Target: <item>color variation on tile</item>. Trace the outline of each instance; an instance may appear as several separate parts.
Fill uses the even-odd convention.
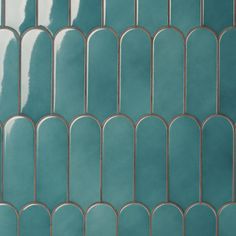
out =
[[[118,235],[121,236],[149,236],[150,234],[150,216],[149,212],[147,208],[141,204],[137,203],[130,203],[122,208],[119,215],[118,228]]]
[[[160,236],[158,235],[165,236],[170,236],[168,235],[177,236],[182,236],[183,234],[183,213],[181,209],[172,203],[164,203],[156,207],[152,214],[152,235],[155,236]]]
[[[217,39],[215,34],[211,31],[206,28],[196,28],[188,35],[186,44],[187,50],[187,79],[186,104],[186,109],[188,113],[195,115],[198,119],[203,120],[208,116],[216,112],[216,107],[217,67]]]
[[[85,235],[88,236],[95,236],[99,235],[106,236],[117,236],[116,232],[117,228],[117,215],[114,209],[109,205],[105,203],[96,203],[90,207],[86,214]]]
[[[200,162],[200,127],[197,121],[193,117],[185,115],[177,117],[171,122],[169,130],[169,193],[170,201],[177,203],[182,209],[186,209],[189,205],[199,200],[200,175],[199,177],[200,169],[199,170]]]
[[[87,109],[88,113],[95,115],[98,119],[102,122],[108,117],[117,112],[118,106],[117,86],[118,82],[118,38],[115,32],[108,28],[99,28],[94,31],[90,34],[88,38],[87,67]]]
[[[36,203],[32,203],[23,208],[20,213],[20,236],[50,236],[50,221],[51,221],[50,217],[50,213],[49,211],[44,205]]]
[[[22,40],[21,47],[21,113],[25,114],[31,118],[36,122],[42,117],[50,113],[51,109],[52,85],[52,39],[50,33],[46,29],[42,28],[37,28],[31,29],[24,34]]]
[[[213,208],[208,205],[204,203],[196,203],[186,210],[185,215],[185,235],[188,236],[200,236],[198,235],[205,236],[216,236],[216,214]]]
[[[5,0],[5,25],[11,27],[17,31],[17,32],[22,33],[26,30],[31,27],[34,27],[36,24],[36,1],[38,0]]]
[[[133,120],[137,121],[140,116],[150,112],[151,102],[151,39],[150,35],[146,31],[141,28],[131,28],[122,35],[120,45],[121,50],[120,55],[120,108],[121,112],[130,116]]]
[[[84,115],[75,119],[72,123],[70,127],[70,144],[69,175],[70,201],[78,203],[85,211],[89,206],[96,202],[100,202],[101,175],[100,169],[101,165],[101,128],[99,122],[95,118],[88,115]]]
[[[71,0],[71,10],[70,8],[71,13],[70,18],[71,18],[71,22],[70,22],[72,26],[78,27],[86,34],[88,34],[91,30],[101,26],[102,24],[102,1],[104,0]]]
[[[19,99],[19,45],[19,37],[16,32],[9,28],[1,28],[0,31],[0,108],[1,106],[0,113],[0,120],[3,122],[12,116],[17,115],[18,111]]]
[[[3,187],[4,185],[3,194],[3,199],[5,202],[9,202],[15,206],[18,210],[28,203],[34,201],[34,184],[35,176],[34,165],[35,161],[34,156],[34,126],[31,120],[25,117],[19,116],[15,116],[6,122],[4,129],[4,138],[3,143],[4,147],[3,158]]]
[[[134,194],[134,125],[130,119],[122,115],[117,115],[108,119],[105,123],[103,129],[103,145],[102,168],[102,200],[111,204],[118,210],[127,203],[133,200]]]
[[[184,103],[183,105],[184,97],[184,36],[180,31],[175,28],[164,28],[158,32],[154,37],[153,44],[154,44],[153,49],[154,56],[153,57],[153,70],[154,74],[153,89],[153,111],[159,114],[169,121],[175,116],[182,113],[184,108]]]
[[[207,119],[203,126],[202,163],[202,183],[203,201],[211,203],[215,208],[219,208],[224,204],[233,200],[233,184],[234,152],[234,127],[230,120],[224,116],[218,115],[219,116],[214,115]]]
[[[167,145],[167,126],[161,118],[157,116],[151,115],[143,118],[138,122],[136,130],[136,166],[135,164],[136,172],[136,186],[135,191],[136,200],[145,204],[151,209],[155,207],[159,203],[166,201],[167,197],[167,184],[166,179],[167,175],[166,170],[167,155],[166,151]]]
[[[67,28],[60,31],[56,36],[54,42],[54,111],[62,116],[69,122],[77,115],[82,114],[85,109],[85,38],[82,32],[74,28]]]
[[[81,209],[76,205],[71,203],[64,203],[56,208],[53,212],[52,215],[52,235],[55,236],[82,236],[83,234],[83,226],[84,222],[83,217],[83,213]]]
[[[67,174],[68,166],[68,131],[65,122],[61,118],[54,116],[49,116],[42,119],[37,126],[37,136],[36,159],[36,193],[37,201],[42,202],[47,205],[50,210],[51,210],[61,203],[66,202],[68,195],[68,172]]]
[[[37,22],[39,26],[44,26],[54,34],[55,33],[60,29],[64,27],[69,25],[69,2],[71,1],[65,0],[46,0],[48,1],[42,0],[37,0],[38,20],[38,22]]]

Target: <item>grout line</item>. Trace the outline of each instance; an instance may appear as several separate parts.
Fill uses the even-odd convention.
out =
[[[134,18],[135,16],[134,23],[135,27],[138,27],[138,23],[139,19],[138,20],[139,10],[139,0],[134,0]]]
[[[219,37],[217,37],[217,42],[216,40],[217,45],[216,50],[216,114],[219,114],[220,112],[220,48]]]
[[[1,14],[1,20],[2,22],[1,23],[2,27],[6,26],[6,0],[1,0],[2,6],[0,7],[2,7],[1,12],[2,16]]]
[[[168,0],[168,22],[167,20],[168,27],[171,27],[171,12],[172,14],[171,9],[172,0]]]
[[[236,24],[236,0],[234,0],[233,3],[233,25],[235,28]]]
[[[200,26],[203,27],[204,25],[204,20],[205,22],[204,18],[204,14],[205,8],[204,10],[205,0],[200,0]]]
[[[183,107],[184,105],[183,110],[184,115],[187,111],[187,38],[185,38],[184,43],[184,83],[183,87],[184,87],[183,105]]]
[[[102,18],[101,16],[102,23],[101,21],[101,26],[104,27],[106,26],[106,0],[102,0],[102,16],[101,14]]]
[[[150,68],[150,110],[151,114],[153,113],[154,109],[154,40],[152,36],[151,39],[151,51]]]

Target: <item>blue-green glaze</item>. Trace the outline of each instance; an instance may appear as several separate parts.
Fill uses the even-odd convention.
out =
[[[40,204],[32,203],[23,208],[20,213],[20,236],[50,236],[50,214],[48,209],[44,206]]]
[[[69,122],[77,115],[84,113],[85,85],[85,40],[83,34],[79,31],[75,29],[70,28],[61,30],[56,36],[54,43],[54,68],[55,72],[54,85],[54,111],[62,116]]]
[[[48,32],[41,28],[36,28],[28,31],[24,35],[22,39],[21,60],[23,62],[25,62],[21,64],[21,113],[22,113],[30,117],[35,121],[37,121],[45,115],[50,113],[51,109],[51,101],[52,67],[52,40]]]
[[[133,200],[134,190],[134,129],[133,125],[129,119],[123,116],[118,115],[108,119],[104,125],[103,130],[103,145],[102,168],[102,189],[103,201],[107,202],[113,205],[116,209],[120,209],[124,204],[129,202]]]
[[[153,99],[153,111],[159,114],[169,121],[175,116],[183,112],[184,88],[184,37],[179,31],[174,28],[165,28],[160,31],[155,35],[154,40],[154,63],[153,61],[154,69],[154,85],[153,90],[154,94]]]
[[[179,207],[171,203],[166,203],[158,206],[155,209],[152,214],[152,236],[178,236],[182,236],[183,234],[183,214]]]
[[[0,120],[5,121],[13,115],[17,115],[18,111],[19,98],[18,94],[19,82],[19,37],[13,30],[1,28],[0,31],[0,108],[1,106],[0,113]]]
[[[191,117],[187,116],[181,116],[174,119],[174,121],[170,124],[169,137],[169,193],[170,201],[177,203],[183,209],[187,208],[191,204],[199,200],[199,180],[200,152],[200,127],[196,121],[196,120]]]
[[[203,127],[202,167],[203,201],[211,203],[215,208],[219,208],[225,203],[232,201],[233,189],[233,164],[234,152],[233,148],[234,142],[234,127],[228,119],[222,116],[211,116],[206,122]]]
[[[66,203],[61,205],[55,209],[52,215],[52,236],[82,236],[83,234],[83,213],[81,209],[77,206],[73,204],[69,203]]]
[[[166,154],[167,128],[164,122],[158,117],[154,116],[150,116],[142,119],[138,124],[136,130],[136,195],[136,200],[145,204],[151,209],[155,207],[158,204],[165,201],[167,196],[166,191]]]
[[[51,210],[61,203],[65,202],[67,200],[68,176],[67,170],[68,168],[68,133],[66,125],[63,120],[57,117],[53,116],[48,116],[41,120],[37,127],[37,136],[36,159],[36,185],[37,201],[45,203],[48,207]]]
[[[116,236],[117,221],[117,217],[116,213],[112,207],[110,205],[102,203],[97,203],[90,208],[86,214],[85,235],[86,236],[95,236],[99,235],[106,236]]]
[[[87,68],[88,66],[87,76],[88,80],[87,91],[88,95],[87,102],[87,106],[88,112],[96,116],[100,121],[104,121],[107,117],[117,112],[117,100],[118,68],[118,41],[117,37],[112,30],[105,28],[97,29],[91,33],[88,39],[88,57],[87,59],[88,63]]]
[[[121,42],[120,71],[121,75],[120,82],[121,89],[120,90],[120,100],[121,112],[126,114],[130,116],[133,120],[137,121],[140,116],[150,112],[151,102],[151,40],[150,36],[147,32],[140,28],[132,28],[127,31],[123,36],[122,34]]]
[[[149,236],[150,234],[150,216],[148,210],[142,205],[138,203],[130,203],[122,208],[120,214],[119,213],[118,230],[118,235],[121,236]]]
[[[200,236],[198,235],[205,236],[216,236],[216,214],[214,210],[208,205],[204,204],[196,203],[187,210],[185,214],[185,236]]]
[[[100,180],[101,172],[100,174],[101,148],[101,128],[98,122],[93,117],[87,116],[82,116],[74,120],[70,128],[70,161],[69,165],[70,169],[69,175],[70,181],[70,200],[79,204],[85,210],[91,205],[96,202],[100,201]]]
[[[31,121],[24,117],[16,116],[7,121],[4,127],[4,137],[3,144],[4,142],[3,182],[4,186],[3,197],[4,201],[12,203],[18,210],[25,205],[30,202],[34,200],[34,127]]]
[[[205,28],[197,28],[191,32],[188,36],[186,44],[187,44],[187,82],[186,109],[188,113],[195,115],[198,119],[203,120],[208,116],[216,112],[216,93],[217,53],[217,40],[215,35],[209,30]]]

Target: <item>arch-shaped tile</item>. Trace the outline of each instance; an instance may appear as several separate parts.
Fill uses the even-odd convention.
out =
[[[133,197],[134,181],[134,129],[133,125],[129,119],[123,116],[115,116],[110,118],[106,122],[103,129],[103,146],[102,169],[102,187],[103,201],[111,203],[116,209],[120,208],[126,203],[132,201]]]
[[[120,71],[121,75],[120,82],[121,89],[120,90],[120,100],[121,112],[128,115],[133,119],[136,120],[142,115],[150,112],[151,96],[151,40],[149,34],[140,28],[132,28],[127,31],[121,38],[121,54]]]
[[[8,0],[4,2],[5,6],[5,24],[13,28],[19,32],[22,33],[27,29],[31,27],[34,27],[36,22],[36,0]]]
[[[205,28],[199,28],[194,30],[188,35],[187,42],[187,66],[187,85],[186,106],[187,112],[196,116],[201,120],[204,120],[207,116],[216,112],[216,85],[217,51],[217,41],[216,37],[212,32]]]
[[[156,207],[152,214],[152,235],[155,236],[160,236],[158,235],[165,236],[170,236],[168,235],[177,236],[182,236],[183,234],[183,214],[179,207],[173,204],[169,203],[165,203],[160,205]]]
[[[50,220],[51,222],[49,210],[44,206],[40,204],[33,203],[28,205],[21,210],[20,215],[20,236],[50,236]]]
[[[73,204],[69,203],[65,203],[56,208],[53,212],[52,217],[52,235],[55,236],[82,236],[83,234],[83,213],[81,209],[77,206]]]
[[[200,5],[202,0],[171,0],[171,25],[175,26],[181,30],[184,34],[187,34],[191,29],[200,25]]]
[[[200,236],[198,235],[205,236],[216,236],[216,214],[214,210],[210,206],[203,203],[197,203],[192,206],[186,211],[185,216],[185,235],[188,236]]]
[[[68,175],[67,171],[68,167],[68,133],[66,125],[63,120],[57,117],[53,116],[48,116],[41,120],[37,127],[37,135],[36,158],[36,185],[37,201],[45,203],[51,210],[57,205],[67,200],[68,180]]]
[[[108,236],[116,236],[117,222],[117,216],[115,211],[114,210],[110,205],[102,203],[99,203],[94,205],[90,208],[86,214],[86,218],[85,233],[86,236],[95,236],[99,235]]]
[[[135,191],[136,189],[135,197],[136,195],[136,200],[145,204],[151,209],[156,205],[161,202],[167,201],[166,200],[167,195],[166,190],[167,183],[166,182],[166,164],[167,128],[163,120],[158,117],[154,116],[149,116],[142,119],[138,124],[136,130],[136,186]]]
[[[136,203],[130,203],[122,208],[119,215],[118,228],[118,235],[121,236],[128,236],[132,235],[139,236],[149,236],[150,234],[150,216],[148,211],[143,205]]]
[[[118,41],[116,36],[112,30],[105,28],[100,28],[91,33],[88,39],[88,76],[88,85],[87,92],[88,96],[87,100],[88,112],[95,115],[98,119],[102,121],[109,116],[117,112],[117,92],[118,70]],[[101,61],[104,66],[103,66],[101,70]]]
[[[233,189],[233,168],[234,162],[233,158],[234,154],[234,128],[230,121],[226,118],[222,116],[213,116],[207,120],[203,127],[202,162],[202,183],[203,201],[208,202],[216,208],[220,207],[227,202],[232,201]]]
[[[12,236],[17,236],[18,226],[18,216],[16,210],[11,206],[5,203],[0,203],[0,233],[1,235]]]
[[[184,86],[184,39],[182,34],[174,28],[165,28],[157,33],[154,38],[154,85],[153,89],[154,93],[153,100],[153,111],[163,116],[165,119],[170,120],[175,116],[183,112]]]
[[[0,108],[1,106],[0,115],[0,120],[3,121],[18,113],[19,95],[18,96],[19,80],[19,38],[16,33],[9,29],[5,28],[1,28],[0,31]]]
[[[55,0],[47,0],[47,2],[44,1],[46,0],[37,0],[38,8],[38,24],[47,28],[53,33],[57,32],[60,28],[64,27],[69,25],[69,1],[67,0],[59,0],[61,1]]]
[[[171,123],[169,133],[169,189],[170,201],[174,202],[181,206],[184,209],[194,202],[198,201],[199,197],[199,179],[200,151],[200,128],[196,120],[191,117],[187,116],[179,116]]]
[[[210,0],[204,0],[204,25],[205,25],[211,28],[218,33],[219,33],[225,28],[233,25],[234,17],[234,0],[226,0],[222,1]]]
[[[70,128],[70,161],[69,165],[70,169],[69,173],[70,185],[70,200],[79,204],[85,211],[92,203],[100,201],[100,189],[101,185],[100,180],[101,172],[100,174],[101,148],[101,130],[100,126],[96,120],[92,117],[88,116],[82,116],[74,120]]]
[[[77,30],[72,28],[68,28],[61,31],[56,35],[54,43],[54,68],[55,72],[54,85],[54,111],[67,119],[67,121],[71,121],[75,116],[84,112],[85,88],[85,56],[84,58],[85,50],[85,41],[84,37],[81,32]]]
[[[4,145],[3,178],[3,186],[4,184],[3,197],[4,201],[12,203],[18,210],[29,202],[32,202],[34,199],[34,127],[32,122],[27,118],[19,116],[16,116],[7,121],[4,127],[4,139],[3,141]]]
[[[102,0],[71,0],[71,25],[78,27],[86,34],[94,28],[101,26],[102,20]]]
[[[152,34],[157,31],[157,30],[163,26],[168,24],[168,1],[164,0],[138,0],[138,25],[146,28]]]
[[[32,118],[35,122],[43,116],[50,113],[51,107],[51,94],[52,72],[52,40],[48,32],[41,28],[32,29],[25,34],[22,39],[21,60],[22,61],[21,68],[21,112]]]

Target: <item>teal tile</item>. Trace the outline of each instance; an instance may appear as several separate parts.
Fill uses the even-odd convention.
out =
[[[54,84],[54,111],[59,114],[63,116],[68,122],[72,120],[75,116],[84,112],[85,88],[85,38],[81,32],[73,28],[68,28],[60,31],[56,36],[54,42],[54,69],[55,73]]]
[[[3,139],[4,147],[3,176],[3,183],[4,187],[3,196],[4,201],[9,202],[15,206],[18,210],[29,202],[34,201],[34,127],[32,122],[27,118],[19,116],[16,116],[7,121],[4,127],[4,141]]]
[[[117,215],[113,208],[109,205],[104,203],[98,203],[90,207],[86,215],[85,236],[95,236],[99,235],[106,236],[116,236],[117,222]]]
[[[21,62],[22,60],[21,69],[21,112],[26,115],[30,117],[35,121],[37,121],[42,117],[47,114],[51,112],[51,94],[52,72],[52,39],[49,33],[45,29],[41,28],[35,28],[30,30],[25,33],[22,39],[21,52]]]
[[[5,3],[5,23],[6,25],[11,27],[20,33],[22,33],[27,29],[31,27],[34,27],[36,23],[36,0],[6,0]]]
[[[235,105],[236,107],[236,102],[234,98],[235,97],[236,85],[235,79],[236,69],[235,65],[236,55],[236,28],[232,28],[228,29],[221,35],[220,40],[220,112],[228,116],[235,121],[236,121],[236,112]]]
[[[223,0],[225,1],[219,0],[204,0],[204,25],[205,25],[209,27],[218,33],[219,33],[225,28],[233,25],[234,17],[234,0]]]
[[[184,86],[184,36],[179,31],[174,28],[164,28],[155,35],[153,45],[154,43],[154,60],[153,64],[154,68],[153,105],[153,111],[159,114],[169,121],[175,116],[183,112]]]
[[[129,202],[133,200],[134,190],[134,126],[131,122],[127,117],[121,115],[117,115],[110,118],[105,122],[103,129],[103,146],[102,169],[102,187],[103,201],[111,203],[116,209],[121,208],[124,204]]]
[[[1,28],[0,31],[0,89],[0,108],[1,106],[0,115],[0,120],[3,121],[18,113],[18,107],[19,101],[18,97],[19,79],[19,37],[16,32],[10,29],[6,28]]]
[[[105,12],[105,25],[111,27],[120,34],[129,27],[134,26],[135,24],[135,1],[133,0],[106,0],[105,5],[106,3]]]
[[[42,119],[37,126],[37,139],[36,162],[36,185],[37,201],[42,202],[48,206],[51,211],[57,205],[67,200],[68,176],[67,170],[68,168],[68,133],[66,125],[62,119],[58,117],[54,116],[49,116]]]
[[[136,200],[145,204],[151,209],[159,203],[166,201],[167,194],[166,191],[167,184],[166,181],[166,163],[167,157],[166,155],[167,127],[163,120],[157,116],[151,115],[153,116],[148,116],[140,120],[137,125],[136,132],[136,194]]]
[[[185,214],[185,235],[188,236],[200,236],[198,235],[205,236],[216,236],[216,214],[214,210],[208,205],[204,203],[200,204],[201,203],[196,203],[187,210]]]
[[[101,28],[96,30],[91,33],[88,39],[88,55],[87,76],[88,80],[87,91],[88,95],[87,102],[87,108],[88,112],[94,115],[101,121],[102,121],[109,116],[117,112],[117,95],[118,73],[118,39],[116,34],[111,30],[107,28]],[[102,61],[103,67],[101,64]]]
[[[160,28],[167,25],[168,23],[168,1],[166,0],[139,0],[138,3],[138,25],[143,27],[147,29],[151,34],[153,34]]]
[[[119,236],[149,236],[150,234],[150,216],[148,210],[142,205],[138,203],[131,203],[123,207],[119,215],[118,230],[118,232]]]
[[[69,1],[67,0],[47,0],[47,2],[44,1],[46,0],[37,0],[37,4],[38,4],[37,8],[38,12],[38,24],[39,26],[43,26],[50,30],[53,34],[57,32],[59,29],[69,25]]]
[[[70,181],[70,200],[79,204],[85,210],[91,205],[95,202],[100,201],[100,189],[101,185],[100,180],[101,172],[100,174],[101,151],[101,128],[97,120],[90,116],[85,115],[75,119],[70,127],[70,161],[69,165],[70,169],[69,175]]]
[[[199,28],[194,30],[188,35],[187,42],[187,83],[186,108],[188,113],[195,115],[198,119],[203,120],[209,115],[216,113],[216,85],[217,61],[217,39],[214,33],[205,28]]]
[[[12,206],[5,203],[0,203],[0,235],[9,236],[17,236],[18,234],[18,214],[16,210]]]
[[[121,54],[120,71],[121,75],[120,82],[121,89],[120,90],[120,100],[121,112],[126,114],[130,116],[133,120],[136,120],[142,115],[150,112],[151,100],[151,40],[150,36],[147,32],[140,28],[132,28],[127,31],[122,35],[120,44],[121,50]]]
[[[179,116],[170,124],[169,137],[169,190],[170,200],[176,203],[184,209],[194,202],[198,201],[199,197],[199,188],[200,184],[199,180],[200,152],[200,127],[196,120],[189,116]]]
[[[158,235],[165,236],[171,236],[169,235],[176,236],[182,236],[183,234],[183,214],[181,209],[175,205],[171,203],[165,203],[156,207],[152,214],[152,236],[160,236]]]
[[[50,213],[48,209],[43,205],[35,203],[32,203],[23,208],[20,213],[20,236],[50,236],[50,221],[51,221],[50,217]]]
[[[201,17],[200,10],[202,0],[171,0],[171,25],[176,27],[182,31],[185,35],[192,29],[195,27],[200,26]]]
[[[82,236],[83,234],[83,213],[81,209],[76,205],[71,203],[64,203],[55,209],[52,214],[52,236]]]
[[[102,22],[102,1],[104,0],[71,0],[71,16],[70,14],[71,21],[71,25],[78,27],[86,34],[92,30],[93,29],[101,26]]]
[[[222,116],[212,116],[204,123],[203,128],[203,136],[202,159],[202,183],[203,201],[208,202],[216,208],[220,207],[227,202],[232,201],[233,191],[233,182],[234,148],[234,127],[232,123],[226,118]]]

